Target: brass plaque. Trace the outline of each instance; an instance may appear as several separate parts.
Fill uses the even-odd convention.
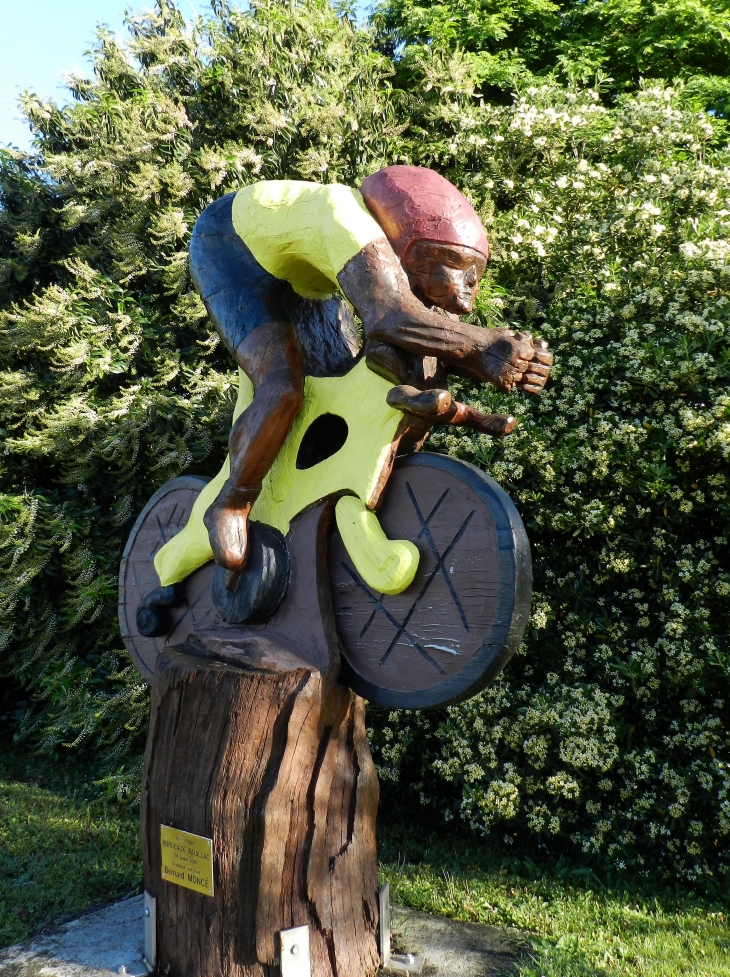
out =
[[[200,836],[161,824],[162,879],[210,896],[214,896],[213,875],[212,839]]]

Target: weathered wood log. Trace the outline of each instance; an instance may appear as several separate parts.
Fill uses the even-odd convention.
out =
[[[312,977],[364,977],[377,969],[377,868],[375,826],[379,787],[365,732],[363,699],[283,649],[252,650],[250,663],[230,664],[199,656],[206,648],[195,638],[158,656],[142,793],[141,836],[145,868],[145,887],[157,900],[157,972],[176,977],[274,977],[279,974],[277,935],[283,929],[309,924]],[[214,895],[209,896],[161,879],[161,824],[212,839]]]

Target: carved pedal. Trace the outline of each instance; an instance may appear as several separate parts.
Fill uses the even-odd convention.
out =
[[[230,576],[224,568],[216,565],[213,576],[212,592],[215,605],[224,620],[233,625],[262,623],[270,618],[284,598],[288,584],[290,564],[286,543],[281,533],[266,524],[250,521],[249,528],[248,550],[245,565],[235,587],[230,587]]]

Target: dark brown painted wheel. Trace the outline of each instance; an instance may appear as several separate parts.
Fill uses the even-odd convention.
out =
[[[522,521],[509,497],[494,480],[470,464],[449,457],[423,452],[399,461],[390,479],[377,515],[388,538],[409,539],[418,547],[421,558],[415,579],[407,590],[395,596],[376,593],[361,580],[336,531],[331,546],[331,574],[334,608],[343,657],[342,681],[374,704],[387,707],[424,708],[447,705],[475,694],[499,673],[521,641],[529,614],[531,595],[531,565],[529,545]]]
[[[213,602],[211,586],[214,566],[212,561],[191,574],[184,582],[184,603],[172,609],[172,627],[167,634],[155,638],[140,636],[136,623],[136,612],[141,599],[160,584],[152,563],[156,552],[185,526],[196,498],[208,480],[194,476],[182,476],[169,481],[154,494],[142,511],[131,532],[122,558],[119,581],[119,617],[121,633],[126,647],[143,678],[151,682],[157,656],[163,648],[181,643],[194,631],[228,626],[222,619]]]

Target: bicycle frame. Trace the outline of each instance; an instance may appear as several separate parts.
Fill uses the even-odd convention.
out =
[[[403,413],[387,405],[386,398],[392,384],[370,370],[363,357],[344,377],[305,378],[303,405],[277,458],[263,482],[262,490],[251,512],[251,518],[274,527],[286,536],[294,517],[320,500],[340,496],[336,509],[337,524],[350,557],[366,583],[383,593],[399,593],[411,583],[418,567],[418,549],[408,541],[386,539],[374,512],[396,456],[396,433],[403,420]],[[219,493],[231,469],[228,457],[218,475],[205,486],[194,506],[186,527],[159,550],[153,561],[162,586],[179,582],[214,557],[202,517]],[[347,426],[346,440],[330,456],[307,468],[297,467],[303,439],[317,418],[329,414],[343,419]],[[253,400],[253,385],[247,376],[239,369],[239,389],[233,423]]]

